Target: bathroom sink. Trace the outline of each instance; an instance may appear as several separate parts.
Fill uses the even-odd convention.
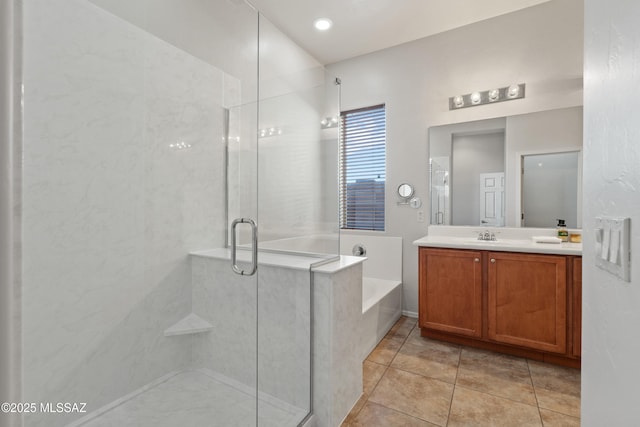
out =
[[[488,245],[505,246],[521,246],[530,242],[526,241],[510,239],[490,240],[479,240],[476,238],[469,238],[463,240],[464,244]]]
[[[476,238],[471,238],[469,239],[463,239],[464,243],[469,244],[499,244],[505,242],[502,240],[479,240]]]

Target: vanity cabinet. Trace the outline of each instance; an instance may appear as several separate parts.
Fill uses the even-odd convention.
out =
[[[577,357],[581,357],[581,332],[582,310],[582,258],[575,258],[573,264],[572,315],[573,339],[573,355]]]
[[[451,249],[419,247],[419,324],[422,336],[429,337],[545,361],[578,367],[580,363],[580,338],[581,258],[576,256],[522,253],[483,250]]]
[[[566,257],[562,256],[525,254],[519,253],[489,252],[488,275],[488,338],[493,341],[556,353],[566,353],[567,311],[567,279]]]
[[[443,250],[432,249],[420,251],[420,274],[424,275],[420,289],[420,309],[419,318],[421,327],[475,337],[482,337],[482,280],[481,253],[473,251]]]

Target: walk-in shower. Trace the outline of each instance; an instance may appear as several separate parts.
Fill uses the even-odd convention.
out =
[[[23,57],[16,87],[22,86],[21,134],[14,132],[13,154],[22,160],[11,181],[18,196],[12,208],[19,227],[13,244],[20,296],[10,296],[19,313],[20,384],[16,385],[21,401],[39,405],[15,420],[25,427],[92,426],[302,426],[312,413],[313,292],[311,266],[338,255],[337,185],[326,185],[325,172],[336,169],[338,131],[320,128],[321,118],[339,115],[339,89],[320,65],[244,1],[16,0],[16,49]],[[322,235],[324,253],[313,253],[288,243]],[[281,242],[263,258],[262,242]],[[300,261],[289,263],[272,257],[295,256]],[[261,248],[254,263],[250,258],[256,244]],[[59,403],[79,404],[55,411]]]

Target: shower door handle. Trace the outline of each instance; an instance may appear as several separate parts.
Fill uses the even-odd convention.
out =
[[[240,275],[249,276],[254,275],[257,269],[257,255],[258,251],[257,226],[253,220],[248,218],[237,218],[232,222],[231,237],[231,258],[232,268],[234,272]],[[248,270],[242,270],[237,264],[237,253],[236,230],[238,224],[250,224],[252,235],[252,245],[251,249],[252,253],[252,257],[251,268]]]

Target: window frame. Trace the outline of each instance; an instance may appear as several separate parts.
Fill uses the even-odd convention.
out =
[[[341,112],[340,118],[339,165],[339,186],[340,200],[339,225],[341,230],[348,230],[382,232],[386,231],[386,186],[387,128],[386,103]],[[362,150],[369,150],[368,154],[362,154]],[[357,205],[363,206],[359,213]],[[365,176],[369,174],[378,176]],[[366,129],[368,124],[370,131]]]

